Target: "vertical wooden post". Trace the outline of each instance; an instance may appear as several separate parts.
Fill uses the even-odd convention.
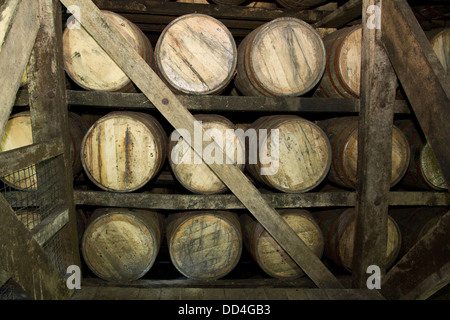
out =
[[[39,0],[41,25],[30,60],[28,72],[30,78],[29,87],[29,99],[32,118],[33,139],[35,143],[49,140],[56,137],[62,137],[64,144],[64,155],[56,158],[55,163],[62,190],[61,206],[69,209],[69,223],[64,226],[59,233],[61,235],[63,264],[67,266],[72,265],[80,265],[80,259],[77,232],[76,215],[73,199],[73,183],[72,162],[70,152],[70,139],[68,127],[68,109],[66,99],[66,89],[62,53],[62,27],[61,4],[56,0]]]
[[[389,60],[381,44],[381,31],[378,23],[382,12],[382,0],[364,0],[363,5],[362,20],[363,24],[362,45],[361,93],[360,100],[361,106],[359,119],[358,152],[358,171],[355,242],[352,267],[354,287],[365,288],[368,275],[366,272],[369,265],[377,265],[384,275],[386,267],[387,230],[388,195],[391,181],[391,166],[393,115],[393,109],[397,84],[397,79]]]

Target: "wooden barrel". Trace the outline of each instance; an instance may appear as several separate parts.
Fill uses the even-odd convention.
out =
[[[319,34],[308,24],[298,19],[290,17],[283,17],[271,21],[260,26],[245,37],[238,47],[238,64],[235,85],[242,94],[254,96],[300,96],[312,90],[322,77],[325,67],[325,49]]]
[[[395,121],[395,125],[403,132],[409,143],[410,153],[410,159],[408,168],[404,177],[401,181],[401,185],[409,188],[426,189],[432,189],[441,191],[447,189],[445,181],[439,168],[432,150],[428,143],[420,130],[412,120],[407,119]]]
[[[225,5],[234,6],[239,5],[245,2],[247,0],[211,0],[213,3],[221,5]]]
[[[90,180],[99,187],[107,191],[124,192],[134,191],[142,187],[155,177],[163,166],[167,153],[167,135],[157,120],[149,114],[138,112],[111,112],[101,118],[92,125],[85,136],[81,145],[82,164],[85,171]]]
[[[31,119],[31,115],[29,111],[24,111],[19,113],[12,115],[8,121],[6,126],[4,135],[0,145],[0,152],[15,149],[33,144],[32,128]],[[81,143],[84,136],[88,129],[88,125],[85,120],[75,113],[69,112],[68,115],[69,123],[70,151],[72,162],[73,175],[76,176],[82,170],[80,153]],[[11,174],[3,178],[6,183],[20,190],[31,189],[36,190],[37,186],[37,182],[35,172],[35,167],[33,164],[28,170],[20,171],[17,173]]]
[[[191,279],[204,280],[210,280],[222,278],[234,269],[240,258],[242,250],[242,234],[241,227],[238,216],[234,213],[223,211],[199,211],[197,212],[187,212],[170,215],[167,220],[166,235],[171,261],[180,273]]]
[[[23,223],[28,230],[32,230],[32,229],[40,224],[41,220],[40,209],[23,208],[17,211],[16,210],[16,215],[19,220]]]
[[[247,168],[250,174],[258,181],[270,187],[284,192],[293,193],[307,192],[320,184],[327,176],[331,163],[331,146],[325,133],[315,124],[298,116],[290,115],[262,116],[250,126],[254,133],[249,138],[249,143],[247,147]],[[278,132],[278,139],[276,139],[276,132]]]
[[[324,37],[323,41],[326,49],[326,69],[317,89],[314,96],[333,98],[359,98],[360,92],[361,61],[362,25],[357,25],[340,29]]]
[[[226,186],[197,154],[191,148],[189,142],[185,141],[175,129],[170,136],[169,149],[169,160],[170,166],[175,177],[185,188],[194,193],[203,194],[214,194],[224,192],[228,190]],[[209,114],[200,114],[194,116],[197,121],[201,121],[203,128],[206,132],[211,134],[218,145],[223,144],[226,157],[233,161],[240,170],[244,170],[245,164],[245,147],[244,142],[235,132],[236,128],[234,124],[224,117],[219,115]],[[211,162],[227,164],[227,160],[225,157],[214,160],[213,155],[218,154],[215,150],[211,150],[212,142],[207,145],[203,144],[203,159]],[[191,143],[194,144],[194,139],[198,139],[198,137],[191,137]]]
[[[279,245],[258,221],[245,214],[240,217],[243,230],[243,239],[245,247],[250,253],[252,257],[265,273],[274,278],[287,279],[294,279],[304,276],[304,272]],[[280,211],[280,215],[314,253],[317,257],[321,258],[324,247],[324,241],[322,233],[318,225],[308,211],[300,209],[292,209]]]
[[[237,48],[233,37],[225,25],[218,20],[210,16],[202,14],[188,14],[179,17],[168,24],[159,37],[155,49],[155,55],[154,68],[161,78],[176,94],[193,94],[198,95],[219,94],[228,86],[235,74],[237,61]]]
[[[317,6],[328,1],[324,0],[276,0],[276,2],[282,6],[282,7],[294,9],[306,9],[312,7]]]
[[[63,52],[65,69],[70,78],[78,85],[86,90],[101,91],[124,92],[135,92],[136,88],[127,76],[89,34],[82,28],[78,29],[74,28],[70,29],[66,28],[63,35]],[[107,20],[124,36],[131,47],[138,52],[141,57],[150,64],[153,57],[153,50],[150,41],[138,27],[123,17],[115,13],[108,11],[102,11]]]
[[[400,256],[404,255],[428,232],[449,209],[448,207],[420,207],[416,208],[395,208],[389,210],[389,214],[397,223],[400,229],[402,237],[402,242],[400,250]]]
[[[278,6],[276,2],[264,1],[252,1],[246,5],[246,7],[257,8],[274,9],[278,8]]]
[[[430,43],[432,47],[448,76],[450,76],[450,28],[445,28],[431,38]]]
[[[357,173],[358,151],[358,117],[339,117],[318,121],[317,124],[324,130],[328,137],[332,147],[332,162],[328,178],[332,182],[342,187],[356,189]],[[392,165],[391,186],[396,185],[404,176],[408,167],[410,156],[410,152],[408,142],[405,136],[398,127],[393,126],[392,143]]]
[[[355,226],[355,208],[344,209],[330,210],[314,212],[313,215],[322,231],[325,241],[324,256],[333,262],[338,266],[351,272],[353,255]],[[388,216],[388,221],[386,261],[387,268],[391,266],[397,259],[401,245],[401,234],[398,226],[392,217]]]
[[[163,220],[160,214],[152,211],[120,208],[101,208],[95,210],[90,220],[82,239],[82,253],[85,263],[93,273],[104,280],[115,282],[127,282],[137,280],[146,274],[153,265],[159,251],[163,235]]]

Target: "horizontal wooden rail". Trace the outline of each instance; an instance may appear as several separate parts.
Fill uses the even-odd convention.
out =
[[[69,221],[69,209],[63,209],[65,210],[58,211],[50,215],[46,218],[37,226],[31,230],[31,233],[34,238],[41,246],[45,244],[48,240],[63,228]]]

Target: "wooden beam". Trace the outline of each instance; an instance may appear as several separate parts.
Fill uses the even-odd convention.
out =
[[[376,265],[380,268],[383,276],[386,270],[387,230],[389,192],[391,183],[392,151],[392,137],[394,106],[397,84],[397,78],[381,43],[381,31],[374,26],[368,25],[369,17],[367,10],[371,5],[381,7],[381,0],[363,0],[362,56],[360,108],[358,139],[357,199],[356,210],[354,250],[352,266],[353,287],[367,288],[367,268],[372,265]]]
[[[61,138],[56,138],[49,141],[35,144],[0,153],[0,177],[7,175],[42,161],[50,159],[63,153],[63,144]]]
[[[17,91],[19,89],[21,80],[27,64],[39,27],[39,20],[37,15],[38,7],[36,1],[5,0],[0,7],[0,93],[1,98],[0,101],[0,142],[1,140],[14,103]]]
[[[56,212],[50,215],[38,224],[39,225],[32,229],[31,233],[35,240],[42,246],[53,236],[61,230],[69,221],[69,209],[63,209],[62,211]]]
[[[78,5],[80,9],[82,18],[80,22],[87,31],[157,108],[175,129],[184,129],[182,133],[187,138],[194,136],[194,132],[203,132],[203,137],[209,137],[193,116],[183,105],[166,85],[159,78],[150,67],[133,49],[126,45],[126,41],[115,28],[110,25],[101,12],[90,0],[60,0],[65,6]],[[255,187],[236,166],[228,164],[219,164],[213,163],[207,165],[237,197],[279,243],[283,248],[318,287],[342,288],[341,284],[319,259],[297,235],[272,207],[268,204]],[[222,150],[219,146],[217,150]]]
[[[338,8],[318,22],[317,21],[314,25],[315,28],[323,27],[324,28],[340,28],[344,26],[348,23],[360,17],[362,13],[362,0],[350,0]]]
[[[0,194],[0,238],[1,242],[0,251],[0,267],[7,271],[15,281],[28,293],[37,300],[53,300],[67,299],[69,295],[65,280],[59,271],[56,270],[39,244],[34,238],[22,222],[17,219],[16,215],[4,198]]]
[[[441,288],[450,282],[450,211],[443,216],[434,227],[430,229],[402,259],[395,265],[391,269],[384,278],[381,287],[381,293],[391,300],[402,300],[427,299]]]
[[[382,38],[384,46],[397,75],[403,87],[417,119],[427,140],[435,154],[437,162],[447,185],[450,186],[450,145],[447,140],[450,135],[450,127],[447,122],[450,117],[450,80],[439,61],[422,29],[408,4],[405,0],[383,1],[381,24],[383,31]]]

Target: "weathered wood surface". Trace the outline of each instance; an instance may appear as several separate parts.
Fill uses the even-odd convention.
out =
[[[356,19],[361,16],[362,12],[362,0],[350,0],[345,3],[319,21],[314,24],[314,27],[319,28],[317,27],[330,28],[339,28]]]
[[[99,44],[104,49],[109,53],[114,60],[153,103],[168,121],[177,129],[186,129],[190,136],[194,136],[194,130],[198,125],[192,115],[178,100],[137,53],[124,45],[124,40],[121,36],[108,22],[97,7],[91,1],[85,0],[81,1],[61,0],[67,6],[78,4],[83,18],[81,22],[84,27]],[[277,239],[280,244],[309,277],[315,282],[318,287],[340,288],[342,286],[333,275],[286,223],[281,219],[277,213],[266,201],[240,170],[233,165],[219,164],[210,164],[209,166],[250,211],[255,215],[273,237]]]
[[[430,43],[432,47],[448,76],[450,76],[450,28],[446,28],[441,31],[430,40]]]
[[[102,208],[94,210],[82,239],[81,248],[84,260],[92,272],[102,279],[115,282],[124,283],[137,280],[146,274],[152,267],[159,252],[164,232],[163,220],[161,215],[154,211],[117,208]]]
[[[42,246],[57,233],[69,222],[69,211],[66,209],[63,210],[50,215],[39,223],[38,225],[34,227],[31,233],[34,239]]]
[[[169,215],[166,222],[166,237],[171,260],[173,264],[181,274],[191,279],[202,280],[214,280],[222,278],[232,271],[236,266],[240,259],[243,247],[242,238],[242,231],[239,219],[237,214],[231,212],[221,211],[211,211],[197,212],[187,212]]]
[[[180,17],[171,22],[164,30],[159,37],[155,49],[155,57],[154,68],[164,81],[177,93],[206,95],[204,94],[219,94],[228,86],[235,74],[237,62],[237,49],[235,41],[228,29],[218,20],[209,16],[197,14],[188,14]]]
[[[436,157],[437,162],[448,187],[450,183],[450,169],[448,165],[450,157],[450,145],[446,139],[450,134],[450,128],[446,120],[450,118],[450,80],[424,33],[407,2],[403,0],[394,0],[383,3],[383,13],[381,21],[381,26],[383,30],[382,38],[385,49],[411,105],[422,130]]]
[[[238,50],[238,64],[235,85],[242,94],[254,96],[273,96],[277,97],[290,96],[300,96],[312,90],[320,80],[325,69],[326,53],[322,40],[316,31],[308,24],[298,19],[287,17],[272,20],[251,32],[240,44]]]
[[[0,94],[2,97],[0,104],[0,138],[3,137],[4,130],[13,106],[16,93],[20,86],[21,80],[32,50],[40,24],[37,14],[38,10],[38,4],[36,0],[31,2],[16,0],[8,0],[1,3],[0,10],[0,83],[9,85],[0,86]]]

